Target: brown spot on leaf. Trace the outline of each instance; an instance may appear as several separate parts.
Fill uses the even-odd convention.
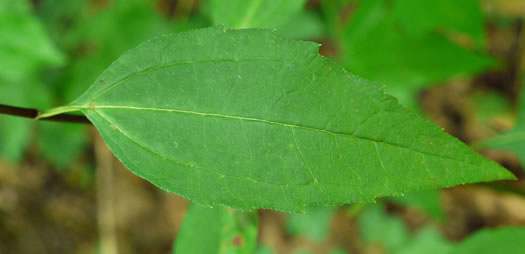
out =
[[[244,244],[244,238],[240,235],[236,234],[238,235],[236,235],[232,238],[232,242],[233,246],[238,247],[242,247]]]

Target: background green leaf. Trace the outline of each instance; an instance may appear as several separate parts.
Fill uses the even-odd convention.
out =
[[[255,212],[245,213],[222,207],[210,208],[204,207],[197,205],[192,205],[186,215],[181,229],[177,236],[173,253],[176,254],[206,254],[210,253],[227,254],[242,253],[247,254],[254,253],[256,248],[257,226],[257,215]]]
[[[300,12],[306,2],[305,0],[232,0],[228,1],[218,0],[206,0],[205,10],[211,18],[214,25],[223,25],[227,28],[237,29],[246,28],[277,28],[286,24]]]
[[[406,195],[398,197],[391,198],[392,201],[396,203],[410,208],[417,209],[427,214],[433,218],[439,221],[444,221],[445,214],[442,208],[442,193],[438,190],[426,190],[428,191],[406,193]]]
[[[518,109],[518,114],[515,126],[508,132],[491,138],[479,144],[478,147],[483,148],[489,148],[498,149],[514,153],[519,159],[522,165],[525,165],[525,96],[523,92],[523,87],[525,87],[525,80],[522,86],[522,90],[519,102]]]
[[[46,108],[50,106],[50,96],[48,88],[38,79],[38,71],[43,67],[57,66],[63,63],[64,57],[53,44],[39,20],[33,15],[28,1],[24,0],[16,1],[0,0],[0,103],[10,105],[22,107],[34,107]],[[30,120],[1,115],[0,120],[0,157],[11,162],[16,162],[21,159],[25,148],[30,140],[33,127]]]
[[[7,81],[17,81],[25,78],[28,73],[32,73],[40,67],[45,66],[56,66],[64,63],[64,57],[48,37],[42,25],[32,13],[29,2],[25,0],[16,1],[6,0],[0,0],[0,76]]]
[[[364,210],[358,220],[361,238],[366,242],[370,244],[377,244],[383,246],[385,250],[392,252],[396,252],[405,246],[409,240],[410,236],[408,231],[401,220],[393,216],[387,215],[384,210],[384,207],[380,205],[372,205]]]
[[[513,227],[502,227],[504,228],[490,229],[485,229],[474,234],[464,241],[459,244],[451,253],[454,254],[468,254],[472,253],[483,254],[492,254],[490,253],[506,254],[525,253],[525,244],[523,240],[525,237],[525,228]]]
[[[297,213],[288,215],[286,222],[287,230],[290,235],[297,237],[304,237],[314,241],[319,242],[323,241],[327,237],[336,208],[334,207],[323,207],[319,208],[314,208],[308,209],[305,214],[301,214]]]
[[[442,33],[438,33],[438,28],[444,31],[457,31],[473,37],[476,44],[484,45],[483,21],[478,1],[464,1],[460,4],[455,1],[434,1],[430,3],[410,0],[367,0],[358,2],[357,11],[352,17],[342,36],[343,62],[350,72],[363,77],[386,85],[386,91],[400,99],[400,103],[415,107],[415,95],[418,90],[433,83],[446,81],[451,78],[468,76],[495,66],[496,61],[482,53],[461,46]]]
[[[446,240],[437,230],[432,227],[428,227],[421,229],[414,234],[410,233],[401,219],[385,212],[385,208],[381,205],[373,205],[364,210],[358,219],[361,238],[368,244],[372,244],[381,247],[386,253],[399,254],[414,254],[418,253],[441,254],[449,253],[453,248],[453,244]]]

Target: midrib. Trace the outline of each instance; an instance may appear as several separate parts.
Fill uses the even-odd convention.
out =
[[[209,117],[215,117],[247,121],[251,121],[299,129],[303,129],[311,131],[323,133],[335,136],[340,136],[359,140],[363,140],[375,143],[379,143],[414,152],[427,156],[436,157],[436,158],[445,159],[471,165],[478,165],[457,159],[416,150],[398,144],[390,143],[370,138],[347,134],[348,133],[339,133],[317,128],[306,126],[275,121],[256,118],[221,114],[215,113],[209,113],[194,111],[174,109],[158,108],[150,107],[128,106],[99,105],[92,105],[90,106],[84,106],[83,109],[96,111],[99,109],[119,109],[128,110],[169,112],[195,115]]]

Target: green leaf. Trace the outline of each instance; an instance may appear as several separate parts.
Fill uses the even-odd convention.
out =
[[[305,4],[306,0],[231,0],[227,1],[221,0],[208,0],[205,9],[215,25],[223,25],[228,28],[238,29],[243,28],[276,28],[284,25],[298,14]]]
[[[104,72],[84,95],[68,106],[51,110],[41,116],[46,117],[64,112],[80,110],[93,122],[112,151],[130,170],[165,190],[179,194],[207,206],[223,205],[246,210],[260,208],[299,212],[308,207],[345,204],[355,202],[371,201],[376,197],[474,182],[514,178],[512,174],[495,163],[484,158],[434,125],[399,105],[393,97],[384,94],[381,88],[349,74],[341,67],[318,54],[318,44],[287,39],[270,30],[231,30],[216,27],[155,38],[123,55]]]
[[[512,106],[507,97],[501,93],[497,92],[479,92],[472,95],[471,98],[472,103],[475,109],[476,117],[478,119],[482,122],[486,124],[490,124],[490,120],[497,118],[505,117],[506,118],[511,116],[512,110]]]
[[[274,254],[275,252],[274,250],[269,247],[263,245],[259,245],[261,246],[258,246],[256,252],[254,253],[259,254]]]
[[[0,104],[4,104],[23,107],[49,107],[49,91],[36,77],[36,73],[43,67],[57,66],[63,63],[64,57],[53,44],[39,20],[32,14],[29,1],[23,0],[16,1],[6,0],[0,0]],[[20,160],[30,139],[32,127],[31,120],[18,118],[2,115],[0,119],[0,157],[9,162],[16,162]]]
[[[479,0],[472,0],[461,1],[453,0],[427,1],[413,0],[395,0],[393,11],[399,20],[399,24],[405,28],[406,32],[414,36],[421,36],[427,33],[441,30],[443,32],[450,32],[466,36],[478,46],[483,47],[485,44],[485,30],[483,14]]]
[[[362,212],[362,213],[358,218],[360,233],[361,238],[367,243],[382,246],[389,252],[395,253],[408,244],[410,240],[410,235],[406,227],[400,219],[385,213],[383,205],[373,205]]]
[[[293,253],[295,254],[314,254],[314,252],[308,249],[300,249],[297,251]]]
[[[494,253],[503,254],[525,253],[525,242],[523,241],[525,238],[525,228],[511,227],[502,227],[504,228],[492,229],[486,229],[478,232],[471,236],[466,240],[460,243],[451,253],[454,254],[469,254],[473,253],[480,254],[490,254]]]
[[[498,136],[493,137],[488,140],[481,143],[476,146],[482,148],[489,148],[498,149],[514,153],[520,160],[521,164],[525,166],[525,96],[522,91],[520,98],[518,111],[518,115],[515,126],[508,132]],[[525,80],[522,82],[524,83],[523,87],[525,87]]]
[[[56,66],[62,64],[64,60],[64,56],[60,53],[49,38],[38,20],[31,12],[29,1],[25,0],[11,1],[13,0],[0,0],[0,78],[10,81],[23,79],[28,74],[43,66]]]
[[[155,12],[152,1],[139,0],[129,1],[118,0],[112,2],[108,8],[94,14],[90,13],[85,13],[79,17],[75,27],[69,36],[70,43],[82,48],[84,52],[77,57],[68,70],[69,72],[64,82],[64,97],[68,102],[76,98],[84,92],[92,81],[119,56],[128,50],[136,46],[147,39],[170,32],[169,23],[161,17],[159,13]]]
[[[28,73],[26,78],[16,81],[12,80],[6,81],[0,78],[0,104],[3,104],[22,107],[41,108],[45,108],[50,106],[49,101],[49,95],[48,91],[44,85],[35,79],[34,74]],[[0,157],[6,161],[11,163],[20,161],[27,146],[30,140],[34,122],[33,120],[4,115],[0,115]]]
[[[40,122],[39,145],[41,156],[48,160],[57,168],[61,170],[65,170],[69,166],[80,156],[87,146],[86,141],[87,130],[86,126],[76,124],[72,124],[49,122]]]
[[[45,26],[51,36],[61,48],[72,47],[66,43],[70,42],[67,40],[68,34],[72,32],[71,30],[77,27],[77,23],[82,16],[83,11],[88,8],[87,4],[88,0],[65,1],[61,0],[40,0],[36,9],[38,16],[41,21]]]
[[[430,254],[445,254],[449,253],[454,249],[454,245],[441,235],[441,233],[432,227],[428,227],[420,230],[416,235],[412,237],[410,241],[398,251],[394,254],[417,254],[421,253]]]
[[[306,214],[301,214],[297,213],[288,215],[286,222],[287,229],[288,233],[294,236],[302,236],[317,242],[322,242],[328,235],[331,224],[332,219],[334,215],[336,208],[334,207],[323,207],[319,208],[313,208],[308,210]]]
[[[368,208],[362,212],[358,219],[361,237],[369,244],[383,247],[387,253],[400,254],[415,254],[419,253],[440,254],[444,254],[449,253],[454,246],[449,242],[433,227],[427,227],[420,230],[414,235],[410,234],[408,230],[401,219],[392,215],[387,214],[384,207],[380,205],[376,205]]]
[[[210,253],[229,254],[240,253],[250,254],[255,252],[256,247],[257,225],[257,216],[256,212],[243,213],[229,208],[217,207],[219,208],[209,208],[196,205],[192,205],[184,219],[181,229],[177,236],[173,253],[176,254],[206,254]]]
[[[431,216],[435,219],[439,221],[444,221],[445,214],[442,208],[441,200],[442,198],[442,193],[437,190],[428,190],[426,191],[409,193],[404,196],[400,197],[393,197],[392,199],[395,203],[406,206],[412,208],[418,209],[427,214]]]
[[[313,11],[309,10],[304,10],[294,17],[288,22],[282,26],[278,27],[277,30],[284,35],[290,38],[297,39],[318,39],[323,37],[324,31],[323,22],[319,14]]]
[[[9,162],[17,162],[21,160],[25,148],[29,141],[31,128],[30,120],[26,119],[19,118],[6,116],[0,116],[0,138],[1,142],[0,147],[0,158],[1,158]]]
[[[398,97],[403,104],[415,105],[415,93],[420,89],[432,83],[445,81],[453,77],[466,76],[485,70],[495,65],[495,60],[481,53],[470,50],[452,42],[444,36],[428,29],[418,36],[414,36],[412,30],[419,29],[410,27],[421,23],[423,18],[428,15],[419,8],[413,11],[422,13],[416,17],[408,16],[399,10],[406,10],[403,1],[368,0],[360,2],[359,6],[344,34],[342,39],[343,61],[346,67],[352,72],[363,77],[387,85],[387,91]],[[434,23],[443,19],[439,19],[430,22]],[[429,3],[418,1],[422,4]],[[483,27],[483,22],[478,25]]]

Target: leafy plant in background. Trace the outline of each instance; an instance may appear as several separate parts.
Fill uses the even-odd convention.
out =
[[[62,65],[64,61],[64,56],[54,45],[37,19],[32,15],[29,4],[25,1],[0,1],[0,50],[0,90],[0,100],[5,104],[27,107],[45,107],[50,106],[49,93],[46,88],[38,79],[38,68]],[[2,116],[0,120],[0,156],[12,162],[19,161],[25,148],[29,141],[32,128],[31,120]]]
[[[484,24],[479,1],[456,1],[452,0],[425,2],[416,0],[400,0],[396,1],[377,0],[356,1],[359,7],[347,23],[341,35],[344,65],[353,73],[386,85],[386,91],[398,97],[401,103],[416,109],[416,94],[418,90],[436,82],[442,82],[455,77],[471,75],[494,66],[497,62],[483,53],[485,49],[485,41]]]
[[[197,205],[192,205],[184,220],[184,223],[178,235],[178,242],[173,249],[173,253],[250,253],[254,253],[256,248],[257,224],[257,214],[254,212],[248,212],[244,213],[228,208],[209,208]]]
[[[525,165],[525,97],[523,91],[519,101],[518,110],[518,114],[515,126],[508,132],[494,137],[479,144],[478,147],[483,148],[489,148],[498,149],[514,153],[520,160],[522,165]]]
[[[63,51],[70,51],[80,44],[85,50],[59,79],[57,97],[47,96],[41,103],[28,97],[24,85],[11,89],[12,85],[23,84],[35,90],[38,68],[60,66],[65,58],[45,35],[24,1],[0,1],[1,16],[18,4],[16,18],[28,19],[31,27],[26,34],[0,29],[1,34],[25,34],[21,41],[39,41],[40,50],[17,49],[25,44],[0,44],[1,49],[12,47],[18,50],[11,58],[22,61],[18,77],[0,72],[0,80],[11,94],[1,93],[1,103],[25,107],[48,107],[54,103],[75,100],[71,104],[44,112],[39,119],[80,111],[91,120],[115,155],[132,171],[163,189],[187,197],[195,202],[189,210],[174,249],[175,253],[253,253],[256,248],[257,216],[252,209],[267,208],[289,212],[317,211],[306,215],[290,215],[287,228],[291,234],[311,233],[305,237],[321,240],[335,209],[321,207],[372,201],[379,197],[452,186],[460,184],[514,178],[509,172],[472,151],[468,147],[430,123],[399,105],[393,97],[384,94],[382,87],[349,74],[339,65],[318,55],[319,45],[286,38],[314,38],[324,33],[340,33],[344,58],[339,60],[353,72],[380,83],[392,86],[386,89],[406,99],[424,85],[460,75],[468,75],[495,65],[495,60],[481,53],[485,46],[482,17],[476,0],[459,5],[446,1],[436,3],[429,15],[420,15],[418,1],[361,1],[351,22],[343,23],[340,31],[324,31],[319,17],[304,8],[305,0],[275,1],[206,1],[198,20],[173,23],[153,13],[151,1],[118,1],[103,12],[83,13],[75,18],[76,33],[61,35],[59,27],[51,33]],[[465,253],[490,237],[522,236],[523,230],[514,228],[483,232],[457,246],[444,240],[434,228],[426,229],[412,237],[399,220],[389,217],[378,207],[363,211],[360,220],[364,240],[368,242],[386,241],[384,247],[395,253],[417,253],[431,249],[439,253]],[[54,122],[42,126],[41,144],[52,158],[64,147],[78,147],[67,151],[80,151],[85,142],[83,126],[60,127]],[[18,160],[28,137],[30,123],[26,120],[3,116],[0,121],[19,121],[21,125],[0,124],[1,156]],[[393,198],[397,203],[414,204],[440,219],[443,215],[436,202],[440,196],[435,192],[423,192],[414,198]],[[150,38],[164,33],[220,24],[226,25],[154,38]],[[75,156],[67,153],[51,160],[65,168]],[[325,12],[353,1],[324,1],[322,5]],[[443,10],[451,8],[460,13],[467,11],[471,16],[464,20]],[[450,38],[466,35],[469,50]],[[289,28],[307,22],[314,24],[299,30]],[[54,17],[40,13],[43,19],[53,25]],[[280,28],[278,31],[229,28]],[[76,100],[90,80],[95,80],[87,91]],[[400,65],[393,64],[393,59],[410,59]],[[311,221],[323,220],[319,229]],[[49,94],[51,89],[42,86],[43,94]],[[120,55],[123,55],[104,71],[105,67]],[[12,28],[7,18],[3,27]],[[64,13],[74,13],[78,5]],[[132,49],[138,42],[152,39]]]
[[[414,234],[411,234],[400,219],[386,213],[381,205],[373,205],[364,210],[358,219],[360,226],[362,238],[368,245],[375,245],[389,253],[396,254],[414,254],[418,253],[455,254],[486,253],[520,253],[525,251],[525,245],[523,245],[521,240],[525,235],[525,229],[513,227],[485,230],[475,233],[460,243],[451,242],[443,238],[437,229],[433,227],[428,227],[421,229]]]

